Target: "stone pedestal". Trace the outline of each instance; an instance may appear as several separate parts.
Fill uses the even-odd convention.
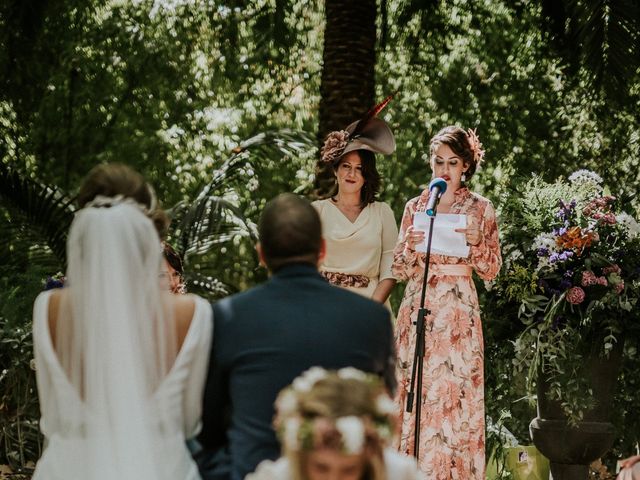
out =
[[[548,386],[545,376],[541,374],[538,379],[538,415],[530,424],[530,434],[534,444],[542,454],[550,460],[550,467],[553,480],[588,480],[588,465],[603,456],[613,444],[615,438],[614,425],[608,422],[613,395],[622,357],[622,341],[606,359],[600,358],[595,355],[587,359],[585,363],[584,374],[590,382],[597,404],[593,409],[585,413],[584,420],[574,427],[569,425],[563,413],[559,402],[550,400],[547,396]]]

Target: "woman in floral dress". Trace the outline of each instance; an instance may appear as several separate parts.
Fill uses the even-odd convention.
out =
[[[457,127],[445,127],[430,142],[430,164],[433,176],[446,179],[447,189],[441,198],[436,212],[467,215],[467,228],[457,230],[465,235],[470,251],[468,258],[431,254],[425,306],[432,312],[426,317],[426,345],[425,349],[423,387],[420,397],[422,404],[419,447],[419,466],[431,480],[458,479],[485,479],[484,422],[483,338],[478,299],[472,276],[474,270],[482,280],[492,280],[502,266],[495,212],[490,201],[471,191],[465,186],[482,160],[484,153],[474,131],[467,132]],[[424,241],[424,233],[412,227],[414,213],[425,210],[430,193],[428,189],[406,204],[400,230],[399,240],[394,250],[393,274],[399,280],[408,282],[398,314],[396,336],[399,388],[395,399],[400,417],[401,431],[399,450],[411,455],[414,451],[415,406],[412,413],[407,413],[405,407],[410,385],[415,342],[415,326],[420,303],[425,254],[415,252],[416,245]]]

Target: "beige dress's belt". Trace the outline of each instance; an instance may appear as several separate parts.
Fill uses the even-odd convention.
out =
[[[429,277],[446,275],[455,276],[471,276],[473,270],[470,265],[456,264],[458,265],[450,264],[438,264],[434,265],[429,265]]]
[[[343,287],[367,288],[370,282],[370,278],[366,276],[362,275],[349,274],[338,272],[325,271],[321,271],[320,274],[332,284]]]

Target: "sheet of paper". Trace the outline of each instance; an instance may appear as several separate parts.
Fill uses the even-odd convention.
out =
[[[432,239],[431,252],[437,254],[465,258],[469,256],[470,247],[467,245],[464,233],[455,232],[456,229],[465,229],[467,225],[467,219],[466,215],[456,214],[437,214],[434,223],[434,229]],[[414,228],[425,232],[425,239],[423,243],[416,246],[416,251],[422,252],[426,252],[429,232],[430,217],[424,212],[419,212],[414,215]]]

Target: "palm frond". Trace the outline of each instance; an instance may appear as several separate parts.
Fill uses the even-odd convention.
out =
[[[196,272],[190,272],[185,275],[185,280],[187,285],[188,291],[202,296],[210,300],[218,299],[236,292],[235,288],[211,276]]]
[[[66,262],[66,243],[67,233],[72,220],[74,211],[73,200],[68,194],[55,186],[45,184],[0,162],[0,203],[5,209],[6,213],[1,220],[3,233],[11,236],[4,238],[29,237],[34,242],[31,248],[36,249],[44,246],[51,251],[63,266]]]
[[[543,0],[543,19],[559,51],[568,63],[575,68],[582,65],[588,73],[587,82],[596,90],[602,89],[610,98],[625,101],[631,84],[636,81],[640,67],[640,4],[635,0],[595,0],[587,2],[576,0],[567,0],[560,2],[553,0]]]

